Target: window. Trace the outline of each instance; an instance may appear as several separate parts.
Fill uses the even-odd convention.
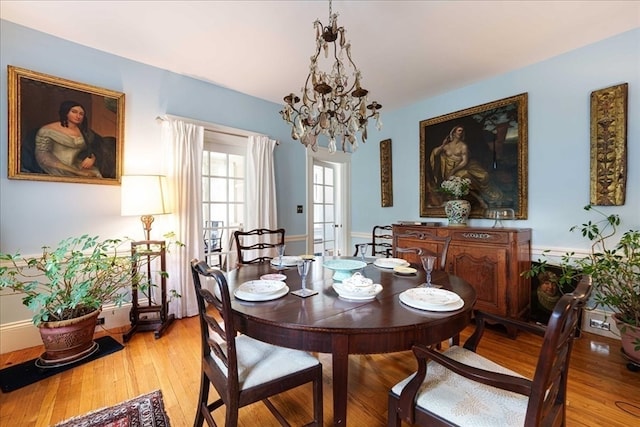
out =
[[[205,252],[204,257],[210,266],[225,267],[226,254],[230,251],[233,232],[241,228],[244,221],[245,181],[245,163],[246,141],[245,137],[218,132],[205,130],[202,171],[203,211],[203,235]]]

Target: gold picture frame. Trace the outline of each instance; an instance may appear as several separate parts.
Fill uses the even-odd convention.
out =
[[[120,185],[122,172],[123,156],[125,94],[9,65],[8,74],[9,137],[8,144],[8,179]],[[69,125],[68,114],[80,108],[82,121],[75,127]]]
[[[392,143],[391,139],[387,139],[380,142],[380,165],[381,187],[381,207],[389,207],[393,206],[393,191],[392,168]]]
[[[615,206],[625,205],[627,170],[627,119],[628,83],[624,83],[591,92],[590,107],[591,114],[590,121],[590,204],[594,205]]]
[[[441,182],[453,175],[469,178],[471,182],[471,192],[463,198],[471,202],[470,218],[485,218],[487,208],[512,208],[516,219],[526,219],[528,214],[528,125],[527,120],[528,94],[524,93],[422,121],[419,125],[420,137],[420,217],[445,217],[444,204],[447,200],[446,195],[439,191]]]

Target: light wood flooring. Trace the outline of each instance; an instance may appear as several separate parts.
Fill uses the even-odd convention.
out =
[[[123,350],[12,392],[0,394],[0,427],[14,427],[49,426],[59,421],[123,401],[157,389],[162,390],[166,409],[173,427],[184,427],[193,425],[199,382],[199,324],[196,317],[176,321],[162,338],[156,340],[151,332],[136,333]],[[640,372],[630,372],[620,352],[619,342],[585,332],[575,343],[568,387],[567,426],[640,426]],[[414,371],[415,365],[410,351],[392,354],[351,356],[349,364],[348,425],[356,427],[386,426],[387,394],[390,387]],[[520,334],[516,340],[509,339],[499,330],[488,330],[478,352],[528,377],[533,371],[540,339],[529,334]],[[301,425],[310,419],[310,385],[276,397],[273,401],[285,414],[293,425]],[[240,426],[266,427],[279,425],[260,402],[240,411]],[[319,354],[324,370],[324,426],[332,426],[331,377],[331,359],[329,355]],[[43,352],[41,346],[0,355],[0,369],[37,357]],[[472,332],[471,326],[462,333],[463,340]],[[121,331],[110,332],[121,342]],[[223,425],[221,413],[216,418]]]

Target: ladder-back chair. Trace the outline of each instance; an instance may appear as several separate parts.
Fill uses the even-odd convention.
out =
[[[277,229],[266,229],[262,228],[245,231],[238,230],[234,232],[234,238],[237,252],[238,264],[248,264],[261,263],[273,259],[275,255],[275,250],[276,246],[281,245],[285,243],[285,231],[283,228]]]
[[[477,425],[538,427],[543,426],[565,426],[565,419],[567,378],[573,341],[580,316],[580,308],[585,304],[591,290],[591,278],[585,275],[574,292],[563,296],[557,302],[546,327],[479,311],[475,313],[476,329],[462,347],[454,346],[443,352],[421,345],[414,346],[413,351],[418,363],[417,373],[405,379],[391,389],[388,401],[388,427],[400,427],[401,421],[420,426],[454,426]],[[543,336],[538,362],[532,379],[526,378],[477,354],[476,350],[485,329],[485,323],[498,323]]]
[[[200,427],[206,419],[208,426],[216,426],[211,412],[224,405],[226,407],[224,423],[224,427],[235,427],[238,423],[239,409],[261,400],[284,427],[289,425],[283,416],[268,398],[283,392],[308,383],[312,383],[313,393],[313,421],[307,425],[323,426],[322,367],[317,358],[306,352],[277,346],[256,340],[245,335],[238,334],[234,326],[229,289],[224,275],[219,269],[211,268],[203,261],[193,260],[191,266],[200,319],[201,337],[201,374],[200,389],[194,426]],[[219,397],[209,403],[210,385],[214,387]],[[215,289],[209,290],[203,284],[212,284]]]

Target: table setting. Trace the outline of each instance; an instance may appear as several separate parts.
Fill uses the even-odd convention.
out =
[[[453,311],[458,310],[464,306],[464,300],[454,292],[443,289],[426,287],[417,287],[406,290],[399,295],[400,302],[410,307],[422,310],[442,312],[443,311]]]
[[[233,291],[234,297],[240,300],[254,302],[265,301],[269,301],[283,297],[289,293],[289,288],[283,280],[266,280],[261,279],[244,282]]]
[[[341,299],[356,301],[366,301],[374,299],[383,289],[382,285],[374,283],[373,280],[366,278],[361,273],[357,272],[350,277],[338,282],[334,282],[332,286],[333,288]]]

